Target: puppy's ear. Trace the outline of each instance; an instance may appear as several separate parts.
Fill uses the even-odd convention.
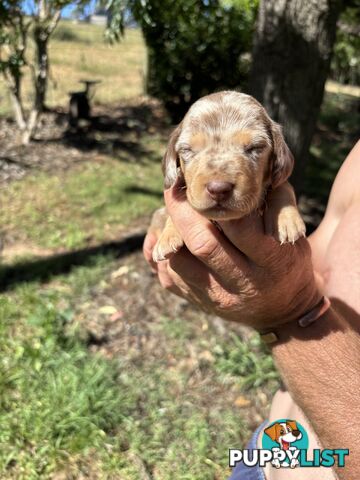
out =
[[[169,140],[167,148],[162,161],[162,166],[164,177],[164,185],[166,189],[173,186],[178,176],[178,168],[180,167],[180,163],[178,155],[175,149],[175,146],[181,132],[182,126],[181,122],[172,133]]]
[[[299,430],[297,425],[296,421],[292,420],[288,420],[287,423],[291,428],[293,430]]]
[[[291,174],[294,166],[294,158],[291,152],[284,139],[282,131],[280,125],[273,121],[271,121],[271,132],[273,140],[273,156],[272,161],[271,184],[273,189],[285,182]]]
[[[275,422],[275,424],[265,429],[264,432],[265,433],[270,437],[272,441],[277,441],[277,425]]]

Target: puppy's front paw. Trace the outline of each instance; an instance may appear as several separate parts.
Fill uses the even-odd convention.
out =
[[[282,466],[281,465],[279,459],[273,459],[271,462],[274,467],[278,469]]]
[[[306,229],[305,224],[299,212],[296,207],[292,206],[286,206],[281,209],[278,216],[277,221],[277,225],[274,231],[275,237],[281,244],[289,242],[294,244],[299,238],[304,237],[306,233]]]
[[[169,231],[165,229],[162,233],[154,247],[152,255],[154,262],[158,263],[159,262],[164,260],[172,254],[177,252],[184,244],[184,243],[181,237],[175,230]]]

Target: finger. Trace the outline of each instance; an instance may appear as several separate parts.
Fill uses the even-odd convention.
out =
[[[161,262],[159,268],[159,272],[158,274],[161,285],[167,290],[187,300],[192,303],[202,307],[207,304],[206,299],[206,295],[200,290],[193,286],[189,286],[175,271],[173,271],[169,265],[169,262]]]
[[[168,261],[164,261],[159,264],[158,265],[158,275],[159,281],[161,285],[164,289],[168,290],[180,296],[182,296],[182,292],[178,285],[176,285],[173,279],[170,275],[168,269]]]
[[[143,254],[145,259],[150,266],[153,272],[155,273],[158,271],[158,267],[157,263],[153,261],[152,254],[153,249],[157,241],[157,238],[154,233],[148,232],[144,240],[143,247]]]
[[[261,265],[266,264],[270,255],[273,255],[278,252],[280,245],[273,237],[265,234],[264,230],[263,219],[259,214],[253,213],[241,219],[226,221],[220,221],[219,224],[222,229],[224,234],[234,246],[246,255],[251,260],[255,263]]]
[[[196,287],[205,289],[205,288],[209,283],[211,272],[205,264],[199,260],[185,247],[175,254],[169,259],[169,264],[170,268],[188,284]]]
[[[164,191],[165,202],[168,212],[189,251],[211,270],[228,279],[235,278],[237,273],[234,269],[246,270],[249,266],[246,258],[225,237],[214,224],[193,209],[187,201],[185,191],[173,187]]]
[[[192,303],[199,306],[202,310],[207,311],[209,310],[209,297],[208,292],[210,289],[210,283],[208,287],[204,288],[204,286],[191,284],[185,279],[178,274],[170,265],[170,261],[168,261],[167,268],[168,274],[171,278],[174,284],[179,290],[181,292],[180,295],[187,300]]]

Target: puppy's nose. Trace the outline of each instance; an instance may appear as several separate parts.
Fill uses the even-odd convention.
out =
[[[296,437],[297,437],[302,433],[298,430],[292,430],[292,434]]]
[[[215,181],[211,181],[206,184],[206,189],[209,194],[213,199],[218,201],[227,199],[230,195],[234,187],[234,184],[230,182],[214,180]]]

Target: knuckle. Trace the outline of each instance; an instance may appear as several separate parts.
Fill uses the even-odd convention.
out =
[[[174,287],[174,283],[173,282],[169,277],[165,276],[161,276],[159,279],[161,286],[166,290],[170,290]]]
[[[167,268],[163,265],[161,265],[161,269],[158,273],[158,275],[159,281],[162,287],[167,290],[171,290],[174,286],[174,282],[170,275],[168,273]]]
[[[233,310],[237,305],[237,299],[222,288],[210,288],[208,292],[208,296],[214,307],[218,312],[229,311]]]
[[[310,259],[311,255],[311,247],[309,241],[305,238],[300,238],[297,242],[297,243],[302,254],[304,258],[309,257]]]
[[[206,231],[202,230],[197,230],[191,233],[188,247],[192,254],[199,258],[204,260],[209,259],[215,257],[219,253],[220,247],[218,242],[215,237],[210,236]]]

